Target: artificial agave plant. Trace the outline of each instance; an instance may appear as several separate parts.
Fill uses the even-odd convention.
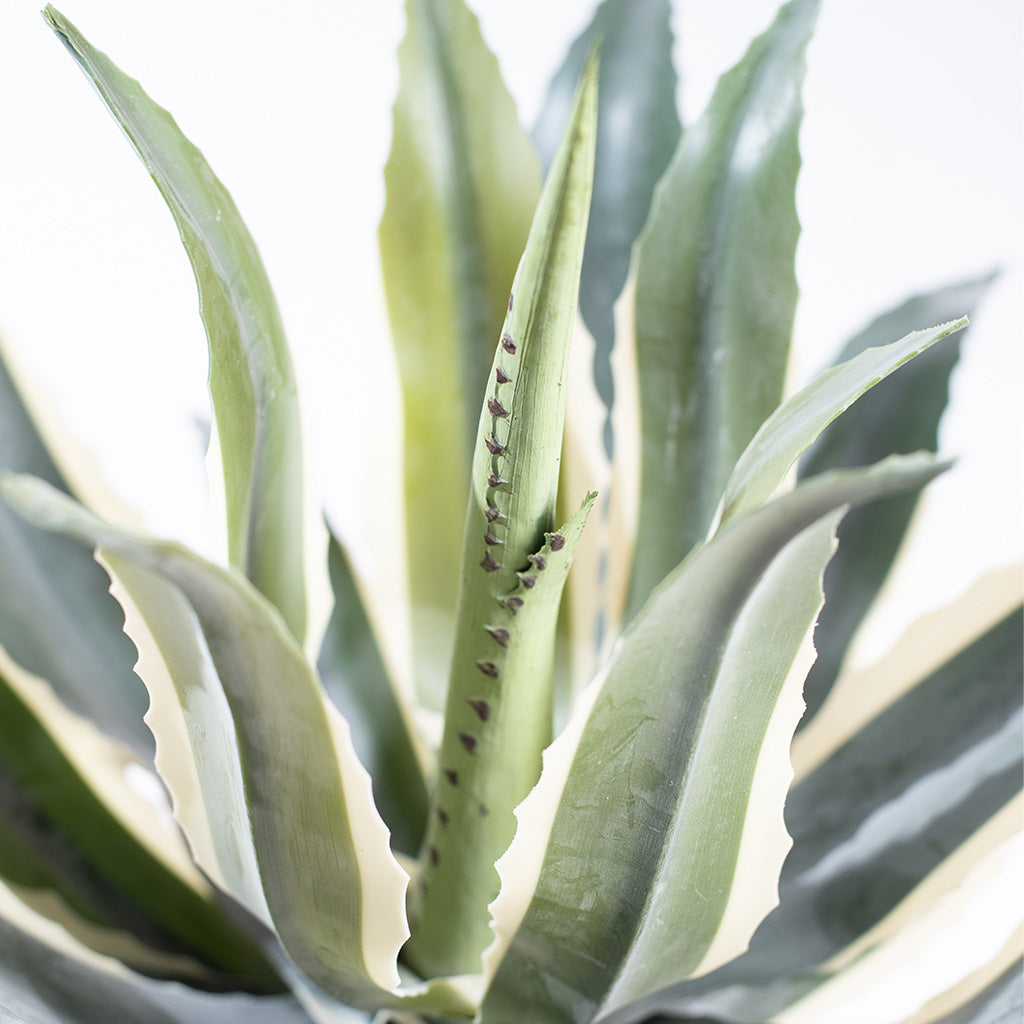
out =
[[[124,526],[76,500],[76,473],[5,369],[0,378],[4,465],[0,587],[0,1016],[7,1022],[349,1021],[587,1022],[599,1019],[812,1020],[898,945],[923,908],[988,863],[1019,810],[1021,626],[1017,581],[989,580],[962,609],[924,628],[928,657],[900,658],[844,683],[843,656],[899,546],[919,489],[946,467],[930,453],[965,318],[986,284],[975,281],[917,298],[871,325],[830,369],[788,398],[782,390],[795,305],[796,185],[804,51],[817,13],[815,0],[792,0],[719,85],[702,119],[683,130],[676,115],[666,5],[660,0],[607,0],[566,59],[532,144],[523,133],[475,21],[458,0],[410,0],[380,241],[389,317],[402,377],[413,665],[407,669],[374,623],[342,538],[329,540],[335,610],[322,637],[309,628],[301,434],[294,375],[266,273],[230,196],[167,114],[51,7],[44,15],[119,122],[170,207],[196,276],[210,351],[210,382],[228,537],[224,565]],[[1015,1000],[1013,946],[918,1020],[991,1021]],[[157,773],[172,803],[174,826],[127,783]]]

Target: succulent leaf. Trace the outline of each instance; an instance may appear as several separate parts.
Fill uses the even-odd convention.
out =
[[[526,1017],[554,1021],[590,1020],[739,953],[767,908],[787,844],[780,817],[789,776],[788,745],[800,711],[799,689],[809,664],[809,634],[821,602],[821,575],[833,548],[833,529],[845,506],[925,483],[943,469],[928,457],[887,460],[870,471],[829,474],[738,520],[686,560],[659,588],[629,628],[547,759],[541,782],[518,812],[521,827],[501,866],[503,894],[494,908],[498,941],[488,956],[499,962],[483,1004],[483,1024],[503,1024]]]
[[[281,983],[253,943],[225,920],[209,887],[148,801],[131,792],[124,775],[133,760],[126,749],[104,737],[91,723],[64,708],[44,681],[21,669],[0,651],[0,874],[28,900],[51,899],[55,893],[68,908],[67,920],[88,922],[81,931],[85,941],[100,941],[104,928],[123,959],[142,972],[167,977],[183,976],[211,988],[246,987],[255,991],[281,990]]]
[[[276,301],[255,245],[231,197],[196,148],[182,134],[171,116],[146,95],[139,83],[120,72],[106,56],[94,49],[68,20],[48,4],[43,15],[91,81],[155,181],[174,218],[195,275],[210,354],[209,383],[216,420],[226,502],[229,559],[279,608],[293,633],[302,642],[306,631],[306,598],[304,576],[303,457],[295,378]]]
[[[427,701],[443,707],[443,685],[451,650],[452,612],[457,598],[465,495],[469,481],[477,415],[508,294],[540,190],[540,174],[536,158],[476,20],[460,0],[409,0],[406,6],[408,30],[399,50],[400,85],[395,105],[392,150],[385,170],[386,202],[379,239],[389,317],[401,374],[404,414],[404,466],[410,578],[418,679]]]
[[[889,454],[917,450],[937,450],[939,422],[948,400],[950,375],[957,364],[967,329],[956,338],[918,357],[867,395],[828,427],[800,461],[799,473],[805,476],[833,468],[869,464]],[[828,568],[825,581],[826,597],[834,594],[837,600],[827,601],[814,639],[819,654],[805,685],[805,700],[809,708],[800,725],[803,730],[819,710],[837,677],[849,645],[889,573],[918,503],[919,492],[899,496],[850,513],[839,529],[840,549]],[[837,362],[849,360],[868,348],[912,331],[917,324],[946,322],[973,311],[993,279],[988,276],[915,297],[877,319],[845,346]]]
[[[718,525],[765,503],[783,483],[790,469],[826,426],[878,382],[937,342],[967,326],[966,317],[926,330],[913,332],[895,343],[864,351],[843,363],[824,371],[800,391],[788,399],[768,417],[738,460],[725,488],[719,512]]]
[[[293,998],[200,992],[175,983],[155,980],[134,973],[113,959],[95,953],[75,941],[52,922],[41,918],[22,905],[4,885],[0,885],[0,1020],[30,1024],[156,1024],[294,1024],[310,1024],[310,1020]]]
[[[786,819],[795,844],[780,878],[780,905],[760,926],[746,954],[712,974],[680,986],[672,1002],[679,1007],[704,1005],[709,993],[736,991],[718,1006],[739,1019],[766,1019],[834,976],[854,946],[864,949],[865,935],[875,929],[874,945],[883,939],[888,916],[914,902],[914,892],[963,845],[984,828],[1017,797],[1022,766],[1021,690],[1024,617],[1019,604],[897,699],[852,725],[847,739],[796,781],[787,802]],[[872,669],[879,694],[889,694],[907,669],[908,652],[897,648],[887,660]],[[957,631],[959,616],[951,609],[923,621],[924,632],[904,640],[909,649],[937,640],[941,630]]]
[[[591,193],[596,122],[597,64],[592,58],[583,77],[558,156],[548,175],[510,295],[479,423],[465,529],[463,572],[438,784],[433,800],[409,956],[419,970],[442,974],[479,972],[480,955],[490,938],[487,906],[498,892],[494,865],[515,831],[512,811],[539,775],[541,750],[550,740],[552,724],[552,645],[562,584],[592,497],[561,533],[553,533],[565,404],[565,377]],[[486,700],[490,720],[484,724],[472,701]]]
[[[595,341],[593,374],[597,391],[610,413],[615,398],[611,359],[615,338],[613,307],[625,283],[633,245],[647,219],[655,186],[667,167],[682,132],[676,108],[677,77],[672,62],[671,8],[667,0],[606,0],[597,9],[588,27],[576,38],[550,85],[545,104],[532,134],[545,166],[553,160],[576,86],[590,52],[597,48],[602,64],[598,92],[598,122],[592,205],[580,284],[579,311]],[[604,424],[603,441],[607,456],[612,456],[611,419]]]
[[[636,247],[636,337],[641,409],[641,494],[634,572],[626,620],[639,609],[655,585],[704,537],[736,459],[781,399],[797,294],[793,260],[799,229],[795,206],[804,52],[817,15],[817,0],[791,0],[735,68],[721,78],[706,113],[687,130],[655,194],[650,219]]]
[[[47,679],[67,705],[131,747],[144,760],[151,761],[154,741],[142,721],[146,708],[145,688],[131,670],[136,656],[122,630],[123,614],[108,594],[109,580],[86,552],[68,539],[42,535],[10,510],[0,504],[0,617],[0,643],[14,660],[34,674]],[[23,397],[12,373],[0,352],[0,470],[31,473],[70,493],[71,489]]]
[[[338,539],[332,537],[329,550],[329,569],[335,604],[317,663],[318,672],[329,696],[350,724],[358,755],[372,777],[375,801],[391,833],[392,847],[413,856],[418,852],[426,822],[428,795],[424,763],[428,760],[410,717],[409,707],[391,679],[375,638],[349,558]]]
[[[197,698],[189,726],[195,761],[233,759],[217,766],[241,782],[243,829],[230,816],[230,797],[208,809],[210,828],[223,830],[220,848],[245,864],[254,860],[259,877],[247,881],[262,888],[265,903],[251,889],[232,892],[273,927],[295,965],[326,992],[352,1006],[376,1007],[403,1004],[464,1013],[466,1001],[443,983],[409,995],[398,992],[397,953],[407,934],[404,899],[408,878],[391,856],[386,830],[373,805],[369,778],[355,755],[347,725],[325,697],[322,685],[276,609],[237,572],[217,567],[175,543],[157,540],[107,525],[46,484],[28,477],[7,477],[0,486],[6,500],[42,528],[60,531],[97,548],[114,576],[136,604],[161,649],[182,706]],[[200,654],[209,659],[206,672],[194,664]],[[219,721],[205,717],[220,706]],[[224,795],[207,787],[204,798]]]

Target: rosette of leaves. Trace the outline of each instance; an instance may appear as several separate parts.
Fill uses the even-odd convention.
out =
[[[988,580],[963,608],[932,622],[868,678],[844,678],[844,656],[901,544],[919,489],[946,467],[931,452],[962,330],[984,281],[923,295],[881,318],[802,391],[783,392],[795,303],[796,189],[803,61],[818,5],[792,0],[719,85],[704,116],[683,131],[675,112],[667,6],[660,0],[606,0],[555,80],[533,143],[524,134],[474,19],[458,0],[410,0],[380,242],[390,322],[401,371],[407,435],[405,470],[415,673],[403,679],[341,538],[329,541],[335,609],[324,636],[308,635],[303,447],[295,380],[277,308],[254,244],[226,190],[166,112],[51,7],[44,16],[109,107],[168,204],[195,274],[210,351],[210,382],[228,545],[223,565],[99,514],[80,499],[75,467],[7,369],[3,370],[0,673],[0,1016],[9,1021],[350,1021],[590,1022],[600,1019],[807,1020],[898,947],[926,911],[999,854],[1019,812],[1021,630],[1019,580]],[[996,1021],[1019,1001],[1017,942],[918,1020]],[[136,788],[158,777],[171,801],[173,825]],[[423,725],[432,702],[445,707],[438,739]]]

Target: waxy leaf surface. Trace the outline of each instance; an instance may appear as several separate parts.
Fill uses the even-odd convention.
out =
[[[705,115],[687,130],[655,194],[648,223],[637,244],[635,322],[641,410],[641,488],[637,547],[627,619],[640,608],[653,588],[705,535],[735,460],[781,399],[797,294],[793,262],[799,229],[795,206],[804,52],[817,15],[817,0],[790,0],[764,35],[756,39],[741,62],[720,80]]]
[[[412,962],[430,974],[478,973],[481,952],[490,940],[487,906],[497,893],[498,880],[493,867],[514,833],[513,809],[537,780],[542,749],[550,742],[552,728],[554,639],[561,590],[592,499],[556,535],[555,516],[566,402],[566,373],[591,195],[596,124],[597,63],[591,60],[581,81],[559,152],[547,178],[507,304],[507,314],[494,355],[486,397],[480,409],[464,537],[462,576],[438,784],[434,796],[415,911]]]
[[[120,72],[106,56],[94,49],[60,13],[49,5],[43,15],[90,79],[137,152],[170,208],[195,275],[210,352],[210,385],[223,470],[229,558],[281,611],[295,637],[305,640],[306,598],[303,570],[303,457],[295,379],[277,306],[256,247],[229,194],[198,151],[183,135],[170,114],[151,100],[137,82]]]
[[[216,567],[179,545],[112,528],[40,481],[22,477],[4,481],[3,495],[37,525],[64,532],[98,548],[105,562],[140,611],[170,671],[196,761],[221,771],[227,799],[204,787],[209,829],[220,830],[221,875],[232,884],[231,853],[238,864],[233,894],[274,929],[295,965],[327,993],[353,1006],[424,1005],[443,1011],[464,1010],[465,1002],[442,984],[409,996],[398,993],[397,953],[408,933],[404,903],[407,878],[390,853],[387,832],[374,807],[369,778],[356,757],[347,726],[323,693],[322,685],[276,609],[237,572]],[[245,803],[236,807],[239,790]]]
[[[400,81],[395,107],[392,149],[385,171],[386,201],[379,237],[388,313],[401,375],[404,415],[403,455],[410,578],[418,680],[430,705],[440,708],[450,652],[473,438],[492,354],[506,310],[509,292],[540,190],[538,162],[476,20],[460,0],[409,0],[406,6],[408,30],[398,52]]]
[[[49,682],[69,707],[93,720],[104,731],[126,743],[147,761],[152,760],[153,740],[142,721],[146,706],[145,689],[132,670],[136,654],[123,632],[123,614],[108,593],[109,580],[84,549],[68,539],[37,531],[0,503],[0,643],[20,665]],[[30,473],[65,491],[71,490],[18,390],[12,374],[0,356],[0,470]]]
[[[822,600],[821,575],[833,549],[833,530],[845,506],[924,484],[943,468],[928,457],[883,462],[869,471],[828,474],[738,521],[685,561],[655,593],[627,631],[564,734],[548,753],[541,782],[518,812],[521,828],[500,867],[505,888],[494,909],[499,941],[488,956],[501,957],[483,1007],[484,1024],[508,1024],[530,1014],[541,1020],[584,1022],[738,954],[774,899],[775,883],[788,843],[780,819],[789,777],[788,744],[802,708],[798,691],[809,664],[809,635]]]

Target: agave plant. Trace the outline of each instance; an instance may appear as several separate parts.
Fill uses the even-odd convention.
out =
[[[12,370],[2,369],[2,613],[0,625],[0,1016],[9,1021],[351,1021],[591,1022],[599,1019],[814,1020],[911,938],[950,891],[990,867],[1019,816],[1021,624],[1019,577],[989,578],[964,605],[933,618],[866,676],[843,671],[847,651],[899,549],[920,488],[948,466],[931,453],[966,318],[987,284],[976,280],[918,297],[875,321],[817,378],[788,396],[783,384],[795,307],[796,187],[804,53],[818,9],[815,0],[791,0],[718,87],[702,119],[681,130],[664,4],[606,0],[557,76],[534,144],[526,138],[474,19],[458,0],[409,2],[380,245],[392,338],[400,367],[412,659],[407,661],[397,594],[383,622],[342,536],[327,540],[333,610],[323,626],[306,566],[317,563],[319,522],[306,506],[300,407],[280,317],[255,246],[227,192],[169,115],[51,6],[44,15],[117,120],[168,203],[195,274],[209,343],[215,492],[221,494],[227,543],[221,562],[152,536],[101,507]],[[996,1021],[1019,1005],[1019,939],[916,1020]]]

